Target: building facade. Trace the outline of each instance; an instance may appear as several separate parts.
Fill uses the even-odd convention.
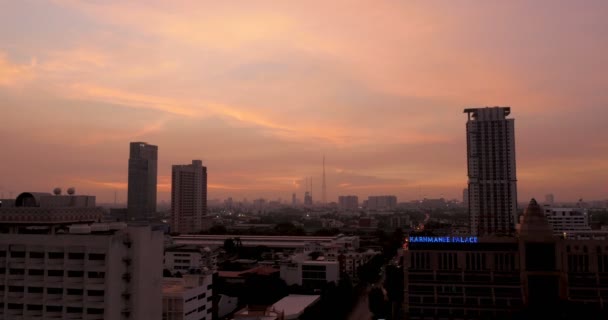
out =
[[[160,319],[163,236],[162,232],[154,231],[148,226],[128,226],[124,223],[96,223],[102,216],[102,210],[95,206],[95,198],[88,196],[66,196],[27,192],[18,195],[14,207],[0,208],[0,265],[0,319]]]
[[[589,218],[587,210],[580,208],[562,208],[545,205],[543,209],[548,222],[552,228],[554,235],[567,237],[569,234],[573,235],[578,233],[591,231]]]
[[[187,273],[193,270],[200,270],[206,272],[217,271],[217,254],[208,247],[202,247],[194,245],[175,245],[165,249],[164,258],[164,268],[173,274],[178,272],[182,274]]]
[[[378,211],[383,210],[392,210],[396,208],[397,204],[397,197],[393,195],[387,195],[383,196],[369,196],[367,202],[367,210],[374,210]]]
[[[202,230],[204,226],[203,220],[207,213],[207,169],[202,164],[202,160],[193,160],[191,165],[174,165],[172,168],[171,209],[171,213],[172,231],[179,233],[192,233]]]
[[[211,320],[213,317],[213,308],[212,275],[193,275],[187,274],[180,278],[163,278],[162,317],[163,320]]]
[[[465,241],[457,237],[429,237],[411,238],[405,243],[404,258],[404,308],[407,319],[507,319],[528,314],[527,318],[554,319],[556,315],[568,312],[565,308],[576,306],[578,317],[586,318],[583,312],[599,316],[608,306],[608,240],[568,240],[555,237],[540,206],[533,199],[525,213],[517,237],[490,237],[482,238],[470,237]],[[529,315],[539,313],[541,317]]]
[[[157,146],[141,142],[132,142],[130,145],[130,155],[128,165],[128,199],[127,204],[128,218],[131,220],[145,220],[156,213],[157,189],[157,170],[158,150]]]
[[[339,205],[339,209],[346,211],[354,211],[358,210],[359,206],[358,196],[352,195],[349,195],[345,196],[339,196],[339,200],[338,205]]]
[[[468,120],[466,125],[467,137],[467,152],[468,172],[469,214],[471,233],[475,235],[514,235],[516,220],[517,204],[516,170],[515,147],[514,120],[506,118],[510,113],[510,107],[481,108],[465,109],[464,112],[468,114]]]

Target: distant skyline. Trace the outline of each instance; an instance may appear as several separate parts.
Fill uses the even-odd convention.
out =
[[[608,67],[608,2],[604,1],[371,1],[246,1],[238,5],[212,1],[193,1],[185,4],[159,0],[150,2],[53,0],[0,2],[0,193],[16,195],[24,191],[51,191],[55,187],[75,187],[78,194],[95,194],[100,202],[113,203],[115,190],[121,203],[127,200],[129,141],[144,141],[158,146],[158,202],[170,200],[171,166],[200,158],[208,169],[209,198],[290,199],[293,192],[302,201],[305,177],[313,176],[315,202],[321,200],[322,157],[326,157],[327,201],[337,201],[338,195],[396,195],[401,202],[422,197],[460,199],[467,184],[465,107],[510,106],[516,123],[517,182],[519,201],[554,193],[556,202],[608,198],[608,93],[605,74]]]

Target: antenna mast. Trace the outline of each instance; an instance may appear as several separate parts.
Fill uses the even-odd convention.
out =
[[[325,164],[325,156],[323,156],[323,165],[322,190],[322,203],[325,204],[326,204],[326,183]]]

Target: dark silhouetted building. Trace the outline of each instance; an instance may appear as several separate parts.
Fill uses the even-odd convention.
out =
[[[191,165],[174,165],[172,168],[171,210],[172,231],[180,233],[192,233],[202,230],[204,225],[203,220],[207,213],[207,169],[202,164],[202,160],[193,160]]]
[[[468,182],[469,202],[469,213],[471,234],[480,236],[487,235],[510,235],[514,233],[517,213],[517,197],[514,120],[505,118],[510,114],[510,107],[479,108],[465,109],[464,112],[468,114],[468,120],[466,125],[467,135]]]
[[[131,220],[145,220],[156,213],[157,187],[157,165],[158,147],[142,142],[132,142],[130,145],[130,152],[128,172],[128,201],[127,205],[128,217]]]
[[[573,312],[597,315],[601,314],[608,308],[608,240],[574,240],[555,237],[542,208],[532,199],[520,224],[518,237],[440,237],[410,236],[404,246],[404,263],[405,283],[404,308],[407,319],[519,319],[522,315],[539,314],[543,316],[528,316],[521,319],[556,319]],[[583,314],[573,319],[588,319]]]

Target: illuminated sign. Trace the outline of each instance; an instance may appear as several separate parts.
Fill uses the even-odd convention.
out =
[[[409,238],[409,242],[412,243],[478,243],[478,238],[474,236],[467,237],[449,236],[444,237],[422,236],[414,236]]]

